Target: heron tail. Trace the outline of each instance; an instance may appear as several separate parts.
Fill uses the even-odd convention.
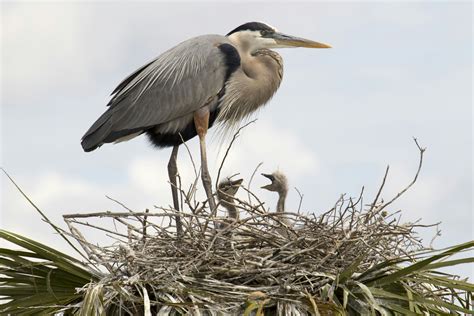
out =
[[[85,134],[81,139],[81,143],[82,147],[85,152],[89,152],[94,150],[99,147],[103,144],[110,133],[110,123],[106,122],[99,126],[95,126],[97,122],[93,124],[89,130]]]
[[[126,111],[114,108],[110,108],[104,113],[99,118],[89,129],[84,135],[81,140],[81,144],[84,151],[87,152],[93,151],[105,143],[119,142],[131,139],[141,134],[147,130],[147,127],[138,127],[134,128],[126,127],[121,127],[120,120],[126,113]]]

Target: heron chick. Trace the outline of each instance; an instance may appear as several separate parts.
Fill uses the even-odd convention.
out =
[[[226,178],[219,183],[217,192],[217,196],[222,206],[227,209],[229,218],[237,220],[239,219],[239,213],[236,206],[235,207],[235,202],[234,198],[244,179],[233,180]]]
[[[276,171],[271,174],[261,174],[272,182],[270,184],[260,187],[270,191],[277,192],[279,196],[276,209],[278,213],[283,213],[285,210],[285,203],[288,191],[288,183],[287,178],[281,171]]]
[[[175,210],[180,210],[177,191],[177,162],[178,146],[199,135],[201,158],[201,179],[212,211],[216,210],[211,179],[207,164],[206,135],[209,128],[218,123],[224,133],[231,131],[242,121],[270,100],[280,85],[283,73],[283,63],[281,55],[269,49],[293,47],[318,48],[329,48],[329,45],[281,33],[271,26],[260,22],[248,22],[234,29],[226,35],[203,35],[189,39],[166,51],[156,58],[138,69],[120,83],[114,90],[107,109],[92,125],[83,136],[81,142],[84,151],[89,152],[106,143],[114,143],[129,140],[144,133],[157,148],[173,147],[168,168]],[[179,232],[181,226],[178,216],[176,225]]]

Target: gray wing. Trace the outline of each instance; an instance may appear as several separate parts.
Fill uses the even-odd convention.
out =
[[[153,126],[171,121],[175,119],[192,113],[207,103],[209,99],[215,97],[223,87],[227,69],[224,57],[218,46],[224,43],[229,43],[226,37],[218,35],[206,35],[193,38],[182,43],[167,51],[154,60],[139,69],[119,84],[112,94],[108,109],[91,127],[84,135],[81,142],[85,151],[93,150],[105,142],[112,142],[119,138],[143,131]]]

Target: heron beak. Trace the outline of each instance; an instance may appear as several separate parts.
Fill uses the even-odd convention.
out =
[[[276,42],[277,44],[282,46],[283,47],[296,47],[317,48],[330,48],[333,46],[323,43],[317,42],[310,40],[280,33],[274,33],[273,32],[272,37]]]
[[[271,185],[272,187],[273,181],[274,179],[272,175],[268,174],[266,174],[262,173],[261,175],[269,179],[272,183],[261,187],[261,189],[271,190]]]
[[[231,181],[231,185],[234,186],[240,186],[242,184],[243,180],[244,179],[236,179],[238,180]]]

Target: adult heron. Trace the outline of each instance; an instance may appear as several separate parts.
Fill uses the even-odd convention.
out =
[[[81,144],[85,151],[92,151],[103,144],[128,140],[145,132],[153,144],[158,147],[173,147],[168,169],[172,189],[174,208],[179,210],[178,197],[176,186],[178,145],[198,135],[200,140],[201,162],[201,177],[211,210],[215,210],[216,206],[212,193],[210,176],[207,165],[205,138],[208,128],[216,123],[221,125],[224,132],[234,127],[268,101],[279,87],[283,73],[282,57],[269,48],[299,47],[316,48],[329,48],[329,45],[281,33],[269,25],[259,22],[250,22],[237,27],[226,35],[205,35],[192,38],[177,45],[137,70],[120,83],[113,92],[107,109],[83,136]]]

